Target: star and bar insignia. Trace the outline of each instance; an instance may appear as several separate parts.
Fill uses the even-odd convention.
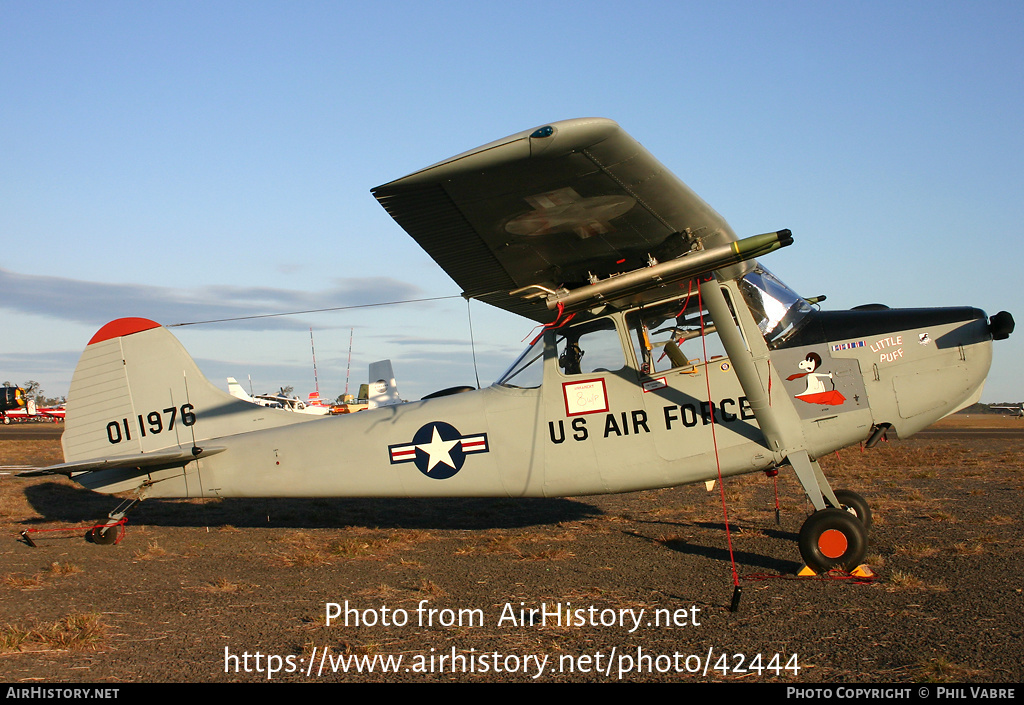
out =
[[[453,425],[438,421],[425,424],[415,433],[411,443],[388,445],[391,464],[414,462],[417,468],[425,475],[433,479],[446,479],[455,475],[463,466],[467,454],[489,452],[487,434],[462,435]]]

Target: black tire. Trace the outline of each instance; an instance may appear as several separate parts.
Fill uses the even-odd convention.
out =
[[[808,566],[818,574],[837,568],[851,572],[863,561],[867,548],[867,532],[863,523],[854,515],[846,510],[834,508],[827,508],[810,515],[802,526],[799,536],[799,546],[802,558]]]
[[[840,508],[845,510],[854,515],[863,523],[866,531],[870,531],[872,524],[872,516],[869,504],[864,497],[853,491],[849,490],[836,490],[835,494],[840,503]],[[826,503],[831,504],[827,499]]]
[[[117,540],[119,535],[120,527],[116,525],[104,528],[102,527],[97,527],[90,530],[87,535],[88,540],[93,543],[99,545],[113,545]]]

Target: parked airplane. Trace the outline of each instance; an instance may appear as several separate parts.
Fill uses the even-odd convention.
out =
[[[65,410],[64,406],[48,407],[37,407],[35,400],[28,398],[24,389],[19,387],[7,387],[0,388],[0,417],[5,425],[13,422],[34,421],[48,421],[57,422],[65,418]]]
[[[490,496],[525,497],[573,496],[659,488],[791,466],[814,508],[798,535],[802,559],[815,570],[855,567],[864,557],[871,518],[867,502],[853,491],[833,490],[815,459],[851,444],[873,445],[888,429],[905,437],[977,400],[991,363],[992,340],[1007,337],[1014,327],[1010,313],[991,316],[975,308],[817,310],[754,260],[793,242],[787,229],[739,240],[725,220],[610,119],[561,121],[507,137],[372,190],[383,206],[470,296],[544,324],[525,351],[493,385],[481,390],[450,389],[421,401],[383,406],[365,413],[303,421],[300,415],[246,404],[209,384],[169,330],[148,319],[119,319],[101,328],[85,349],[71,385],[67,426],[62,440],[66,463],[50,467],[101,493],[130,492],[136,497]],[[91,536],[98,542],[114,542],[125,511],[115,511]]]
[[[229,394],[244,401],[265,407],[281,409],[314,416],[322,416],[330,413],[332,407],[319,403],[315,405],[306,403],[295,397],[291,397],[283,393],[275,394],[263,394],[250,396],[232,376],[227,378]]]
[[[19,387],[4,386],[0,388],[0,416],[2,416],[5,424],[10,422],[6,418],[8,413],[17,410],[25,410],[30,404],[34,411],[34,401],[28,399],[25,390]]]
[[[14,422],[23,422],[27,421],[42,422],[51,422],[56,423],[64,419],[66,412],[65,407],[60,406],[56,407],[37,407],[31,401],[29,407],[3,412],[3,423],[8,424]]]
[[[1024,418],[1024,404],[1011,406],[992,406],[991,409],[998,410],[1004,410],[1012,412],[1010,416],[1017,418]]]

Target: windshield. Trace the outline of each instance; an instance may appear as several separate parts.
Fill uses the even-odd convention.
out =
[[[806,315],[814,310],[809,302],[799,296],[766,269],[759,264],[739,281],[739,285],[744,298],[758,325],[760,331],[770,347],[776,347],[787,339],[806,321]]]
[[[545,335],[540,335],[517,359],[508,370],[499,377],[496,384],[508,387],[527,388],[533,388],[540,387],[543,379],[543,361],[545,346]]]

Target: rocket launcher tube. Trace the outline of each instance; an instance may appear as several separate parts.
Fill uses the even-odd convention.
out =
[[[619,297],[652,286],[703,275],[730,265],[761,256],[791,244],[793,240],[791,231],[785,230],[753,236],[705,250],[692,252],[676,259],[613,276],[602,281],[566,292],[560,292],[547,296],[547,307],[553,309],[562,304],[567,310],[599,300]]]

